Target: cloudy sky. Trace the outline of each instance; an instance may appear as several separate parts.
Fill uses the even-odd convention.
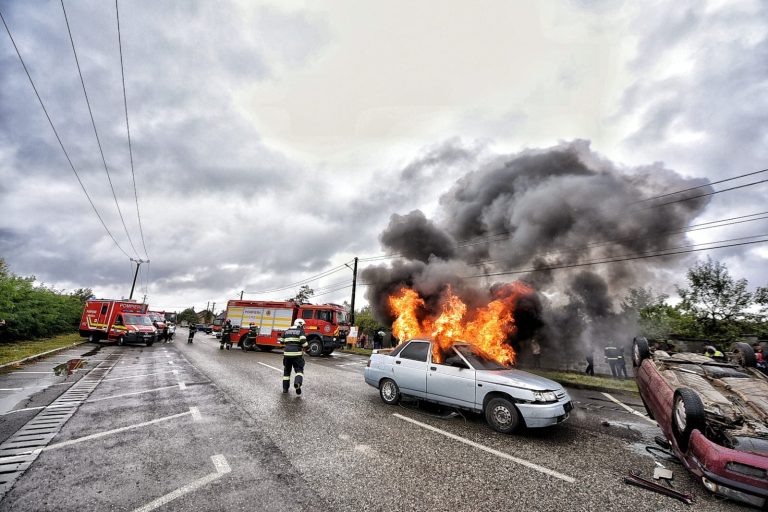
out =
[[[355,257],[370,258],[384,254],[379,236],[394,214],[405,215],[416,209],[446,225],[439,201],[463,176],[528,148],[541,149],[576,141],[629,174],[665,168],[685,177],[715,181],[768,168],[768,4],[761,1],[622,2],[618,1],[355,1],[195,2],[122,1],[119,5],[127,101],[141,226],[139,230],[127,137],[114,2],[68,0],[64,4],[103,152],[125,225],[118,213],[89,115],[60,1],[0,1],[0,10],[77,173],[116,242],[108,235],[88,201],[50,127],[4,27],[0,36],[0,254],[16,274],[33,275],[58,288],[92,287],[99,297],[127,297],[134,270],[128,256],[152,261],[142,266],[137,293],[158,309],[204,308],[210,300],[219,307],[245,289],[247,298],[283,299],[294,295],[297,283],[331,269],[331,273],[308,283],[322,294],[317,301],[349,301],[351,271],[343,266]],[[715,195],[694,224],[768,211],[765,183]],[[768,244],[756,244],[709,252],[754,286],[768,284]],[[693,243],[768,234],[767,219],[692,233]],[[767,172],[714,186],[722,189],[768,178]]]

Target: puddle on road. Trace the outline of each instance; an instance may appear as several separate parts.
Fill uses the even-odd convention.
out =
[[[100,342],[96,346],[89,351],[85,353],[81,354],[81,357],[89,357],[95,355],[100,351],[103,346]]]
[[[53,371],[56,376],[60,376],[64,375],[65,378],[71,375],[79,369],[83,368],[87,365],[87,361],[79,358],[74,358],[76,359],[71,359],[66,362],[57,365],[53,367]]]

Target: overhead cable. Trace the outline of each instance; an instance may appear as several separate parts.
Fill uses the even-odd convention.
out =
[[[105,223],[84,185],[68,154],[58,133],[43,102],[13,37],[7,24],[1,12],[0,17],[7,32],[32,87],[59,144],[68,162],[70,167],[93,210],[103,227],[118,249],[127,257],[131,257],[120,245]]]

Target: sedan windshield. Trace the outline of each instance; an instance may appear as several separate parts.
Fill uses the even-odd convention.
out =
[[[511,368],[511,366],[506,366],[496,361],[480,349],[470,345],[455,345],[454,347],[471,365],[475,370],[506,370]]]
[[[146,325],[151,326],[152,324],[150,318],[144,315],[125,315],[125,325]]]

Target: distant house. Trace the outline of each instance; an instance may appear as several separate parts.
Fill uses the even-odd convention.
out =
[[[197,323],[202,324],[203,324],[207,323],[207,319],[213,315],[213,313],[209,311],[205,310],[196,313],[197,319]]]

